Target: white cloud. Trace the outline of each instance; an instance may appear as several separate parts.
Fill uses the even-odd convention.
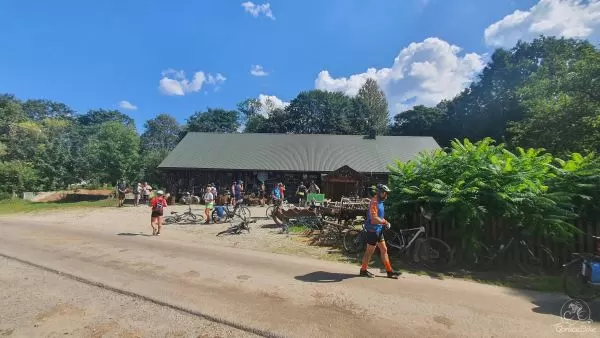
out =
[[[259,5],[255,4],[252,2],[248,1],[241,4],[245,11],[249,13],[254,17],[258,17],[261,13],[270,18],[275,21],[275,18],[270,7],[270,3],[267,3]]]
[[[260,77],[263,76],[268,76],[269,74],[263,68],[263,66],[259,65],[253,65],[251,68],[250,73],[254,76]]]
[[[365,72],[344,77],[335,78],[326,70],[321,71],[315,81],[315,88],[332,91],[341,91],[352,96],[356,95],[368,77],[375,79],[386,94],[392,116],[413,106],[421,104],[429,106],[433,106],[443,99],[452,98],[468,85],[473,80],[473,76],[483,69],[484,63],[482,56],[476,53],[470,53],[460,56],[461,48],[438,38],[427,38],[423,42],[413,43],[401,50],[390,68],[384,68],[380,69],[370,68]]]
[[[540,35],[597,40],[600,36],[600,0],[590,0],[586,1],[576,0],[541,0],[527,11],[518,10],[487,27],[484,33],[486,45],[497,47],[512,48],[518,40],[531,41]]]
[[[261,108],[260,113],[265,116],[271,111],[275,109],[281,108],[282,109],[288,106],[291,102],[286,102],[280,99],[276,96],[260,94],[257,99],[261,104]]]
[[[187,93],[200,92],[204,84],[208,84],[217,86],[223,83],[226,79],[222,74],[218,73],[214,76],[211,74],[205,75],[205,73],[201,71],[195,72],[192,82],[185,77],[184,71],[178,71],[171,69],[169,69],[162,72],[162,78],[159,83],[159,88],[162,93],[166,95],[184,96]]]
[[[128,101],[122,100],[124,101],[120,101],[119,106],[120,108],[128,110],[136,110],[139,108]]]

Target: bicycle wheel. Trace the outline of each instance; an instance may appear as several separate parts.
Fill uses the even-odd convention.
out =
[[[246,221],[250,219],[251,218],[251,214],[249,209],[246,207],[239,207],[237,210],[236,215],[240,217],[243,221]]]
[[[582,274],[583,259],[577,259],[567,264],[564,269],[563,276],[563,289],[566,294],[573,299],[580,299],[586,301],[592,300],[597,297],[599,292],[593,286],[589,285]]]
[[[163,224],[167,225],[168,224],[172,224],[177,222],[177,219],[173,216],[166,216],[168,217],[164,217],[163,222]]]
[[[266,216],[267,218],[271,218],[273,213],[275,209],[275,206],[269,206],[266,210]]]
[[[418,256],[421,263],[430,268],[440,269],[447,268],[451,264],[452,260],[452,253],[450,247],[443,241],[439,239],[435,238],[428,238],[421,242],[417,250]]]
[[[214,222],[212,223],[217,223],[219,222],[219,218],[217,210],[216,209],[212,211],[211,216],[211,220]]]
[[[347,252],[352,254],[357,253],[364,250],[366,242],[364,236],[364,231],[355,229],[352,229],[345,232],[343,239],[343,244],[344,248]]]

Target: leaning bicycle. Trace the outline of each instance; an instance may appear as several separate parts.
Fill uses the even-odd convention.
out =
[[[243,221],[230,227],[227,229],[216,234],[216,236],[220,236],[224,234],[228,234],[232,235],[237,234],[241,234],[243,231],[250,232],[250,224],[256,222],[256,220],[250,220],[252,221],[247,220],[243,220]]]
[[[385,231],[384,236],[388,247],[397,250],[400,255],[404,255],[412,258],[412,260],[429,268],[440,269],[444,269],[451,265],[452,261],[452,252],[448,244],[439,238],[429,237],[425,237],[426,232],[424,227],[404,229],[397,231],[389,229]],[[350,229],[344,234],[343,243],[344,249],[349,253],[358,253],[366,248],[366,241],[367,233],[364,224],[362,230],[356,229]]]

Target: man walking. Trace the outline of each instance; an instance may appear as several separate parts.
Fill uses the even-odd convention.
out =
[[[306,199],[307,187],[303,184],[305,183],[301,182],[297,189],[297,192],[296,192],[299,199],[299,203],[300,207],[304,207],[306,203]]]
[[[366,269],[377,246],[380,251],[380,256],[386,270],[388,278],[397,279],[400,273],[393,270],[391,266],[383,233],[384,228],[389,229],[391,225],[384,217],[384,202],[391,191],[385,184],[377,184],[377,195],[372,198],[369,207],[365,221],[367,248],[364,254],[360,271],[360,276],[372,278],[375,276]]]

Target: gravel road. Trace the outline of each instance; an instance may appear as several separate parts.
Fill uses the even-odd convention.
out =
[[[258,336],[166,307],[92,286],[36,268],[0,257],[2,268],[0,272],[0,319],[0,336],[23,337],[124,337],[130,338],[139,337],[256,337]]]
[[[227,225],[168,227],[161,237],[148,236],[148,211],[141,208],[122,208],[20,216],[0,218],[0,253],[76,276],[87,281],[131,293],[138,302],[144,297],[206,316],[212,320],[242,330],[222,331],[227,329],[216,324],[206,330],[209,336],[244,334],[258,330],[278,336],[303,337],[361,337],[372,335],[395,337],[460,337],[565,336],[556,330],[557,325],[563,325],[558,315],[561,307],[567,299],[560,295],[521,291],[460,280],[440,280],[424,276],[405,274],[399,280],[355,278],[359,266],[293,256],[270,253],[271,247],[302,245],[268,229],[250,232],[252,237],[244,235],[219,239],[213,235]],[[80,303],[72,299],[77,293],[57,286],[51,297],[32,286],[21,289],[15,284],[24,274],[6,267],[13,263],[0,267],[0,288],[3,300],[9,298],[15,313],[0,321],[2,330],[10,330],[15,336],[28,336],[38,314],[61,304],[72,304],[78,309],[120,309],[118,296],[108,297],[92,293]],[[122,330],[130,330],[129,322],[142,323],[132,328],[148,328],[148,332],[154,332],[150,324],[143,324],[149,317],[135,317],[133,304],[128,313],[115,315],[118,325],[106,332],[106,336],[118,336]],[[66,314],[72,328],[81,330],[105,322],[104,316],[94,317],[94,310],[86,310],[90,317]],[[155,324],[163,330],[159,335],[164,336],[172,327],[168,315],[156,316]],[[181,331],[189,335],[197,324],[202,329],[205,322],[197,317],[198,323],[185,325]],[[593,319],[598,320],[600,309],[592,307]],[[100,293],[111,293],[98,287],[80,286],[94,288]],[[162,305],[166,314],[175,310]],[[35,314],[33,308],[38,301],[41,305]],[[593,324],[592,328],[600,332],[599,325]],[[54,277],[46,277],[51,284]]]

